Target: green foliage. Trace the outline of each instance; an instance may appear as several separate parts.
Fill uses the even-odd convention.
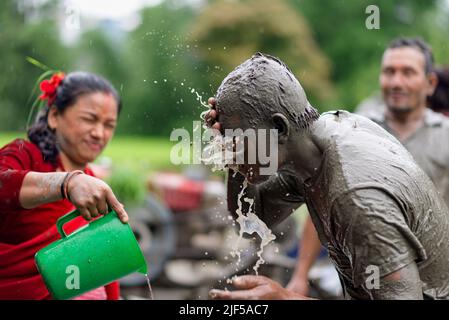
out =
[[[195,86],[196,72],[189,55],[190,48],[185,43],[187,25],[193,18],[194,13],[190,7],[184,6],[173,6],[174,1],[168,1],[157,6],[146,9],[141,12],[141,24],[129,34],[124,58],[130,71],[129,76],[124,84],[122,93],[125,104],[124,116],[120,120],[120,128],[129,133],[137,134],[168,135],[174,128],[186,126],[188,128],[192,126],[192,120],[198,120],[201,109],[189,89]]]
[[[55,20],[50,18],[56,7],[54,1],[48,2],[45,6],[31,9],[23,5],[19,7],[19,2],[11,0],[0,1],[0,55],[2,59],[0,66],[0,130],[24,130],[28,113],[32,104],[27,103],[35,81],[43,71],[26,61],[26,57],[30,56],[47,64],[51,67],[57,69],[64,69],[70,58],[64,46],[61,44]],[[31,12],[37,17],[32,18]]]
[[[232,2],[223,0],[214,2],[203,10],[192,26],[192,33],[193,43],[197,44],[200,60],[206,67],[218,66],[219,72],[211,73],[209,79],[216,88],[223,78],[238,65],[258,51],[277,56],[283,60],[296,75],[301,82],[312,101],[325,102],[334,96],[334,89],[330,79],[330,62],[323,54],[313,38],[308,23],[300,13],[294,10],[284,1],[259,0],[237,1]]]
[[[152,171],[166,169],[174,169],[170,161],[170,150],[174,143],[165,138],[144,137],[134,136],[115,136],[104,151],[103,155],[110,158],[115,166],[123,166],[131,169],[135,171],[139,171],[143,174]]]
[[[434,24],[424,24],[425,17],[433,19],[435,6],[438,1],[434,0],[425,1],[417,0],[319,0],[319,6],[315,0],[289,0],[292,6],[303,13],[314,32],[314,36],[318,44],[333,63],[332,79],[337,85],[340,99],[333,101],[333,104],[351,110],[362,100],[378,89],[378,78],[382,54],[389,42],[398,36],[420,36],[425,37],[427,29],[442,35],[447,34],[447,29],[440,29]],[[365,23],[368,15],[365,11],[368,5],[377,5],[380,10],[380,29],[367,30]],[[426,38],[435,47],[440,47],[442,43],[436,43]]]
[[[143,201],[145,197],[146,191],[145,183],[142,176],[139,172],[128,169],[124,167],[114,169],[110,177],[107,178],[106,181],[109,185],[120,202],[121,202],[126,206],[136,206],[140,205]]]
[[[363,99],[378,89],[379,64],[385,47],[393,38],[403,35],[424,37],[433,47],[436,59],[442,64],[448,64],[449,50],[446,39],[449,28],[448,11],[441,8],[444,0],[319,0],[262,0],[208,1],[199,9],[184,0],[168,0],[142,10],[140,24],[130,32],[123,31],[110,21],[102,21],[97,27],[84,29],[80,41],[70,46],[61,43],[61,1],[38,2],[23,0],[0,0],[0,53],[2,60],[0,67],[0,130],[24,130],[31,104],[27,100],[35,82],[42,71],[26,61],[28,55],[52,68],[66,71],[83,70],[99,73],[111,81],[118,90],[123,100],[123,109],[118,126],[118,134],[155,135],[167,138],[172,129],[182,127],[191,130],[192,120],[197,120],[204,109],[197,100],[196,92],[205,100],[214,94],[221,81],[235,67],[257,51],[265,52],[279,57],[287,63],[304,86],[312,103],[323,111],[339,107],[351,110]],[[365,9],[370,3],[380,7],[380,30],[368,30],[365,25],[366,16]]]
[[[119,91],[122,87],[126,79],[133,74],[123,59],[123,45],[119,42],[115,43],[112,39],[108,38],[104,31],[100,29],[92,29],[83,33],[79,42],[73,50],[77,57],[72,68],[75,70],[83,70],[95,72],[100,74],[107,78]]]

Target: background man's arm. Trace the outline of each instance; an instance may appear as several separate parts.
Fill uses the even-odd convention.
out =
[[[308,279],[308,275],[310,270],[317,259],[321,249],[321,244],[316,230],[311,219],[309,215],[307,218],[299,245],[299,254],[293,275],[286,288],[303,295],[308,295],[309,290]]]

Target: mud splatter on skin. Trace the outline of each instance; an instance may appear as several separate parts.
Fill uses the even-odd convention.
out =
[[[60,194],[60,187],[63,180],[66,174],[64,173],[53,173],[49,174],[43,174],[38,181],[37,184],[36,196],[41,195],[42,201],[46,202],[52,200],[54,200],[55,196]]]
[[[43,199],[47,200],[49,199],[56,194],[60,194],[61,192],[61,184],[66,174],[64,173],[58,173],[54,174],[47,174],[44,176],[42,178],[39,182],[41,188],[45,190],[47,192],[43,195]]]

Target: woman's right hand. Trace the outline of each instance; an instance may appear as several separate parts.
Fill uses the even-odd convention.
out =
[[[218,114],[216,108],[216,99],[212,97],[208,99],[208,103],[211,107],[210,111],[206,113],[205,118],[206,125],[210,128],[215,129],[220,131],[221,127],[219,122],[217,120]]]
[[[101,215],[107,214],[109,209],[113,209],[117,214],[119,218],[123,223],[127,223],[129,219],[123,205],[118,201],[110,187],[103,181],[97,178],[84,174],[79,174],[71,179],[68,183],[67,188],[67,193],[71,201],[77,208],[86,220],[90,220]]]

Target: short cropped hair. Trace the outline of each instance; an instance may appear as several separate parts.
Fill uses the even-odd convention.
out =
[[[397,48],[408,47],[416,49],[422,53],[425,59],[425,73],[428,74],[434,71],[434,58],[431,47],[423,40],[420,38],[406,38],[400,37],[402,38],[397,38],[392,41],[386,49],[393,49]]]

